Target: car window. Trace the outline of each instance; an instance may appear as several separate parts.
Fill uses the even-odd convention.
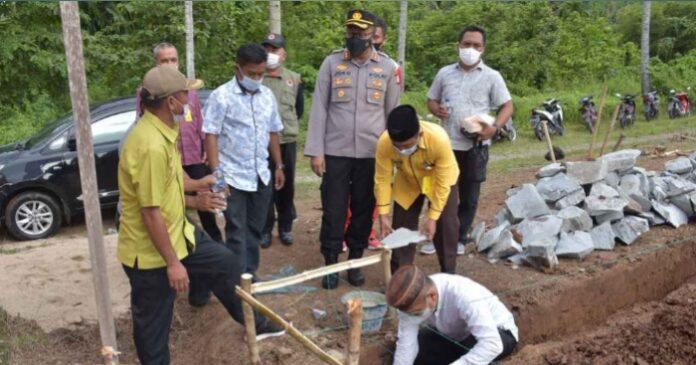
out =
[[[113,115],[100,120],[92,124],[93,144],[94,145],[109,143],[119,143],[127,130],[134,121],[135,119],[135,110],[130,111]]]
[[[66,131],[65,131],[58,137],[51,142],[48,146],[48,150],[53,151],[57,151],[62,149],[66,146],[68,132]]]
[[[71,114],[50,123],[49,123],[43,128],[38,132],[28,139],[24,147],[30,149],[39,144],[45,141],[50,138],[52,138],[56,131],[62,128],[66,124],[71,123],[72,119],[72,115]]]

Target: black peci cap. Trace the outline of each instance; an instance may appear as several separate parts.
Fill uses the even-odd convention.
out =
[[[420,128],[418,116],[416,110],[410,105],[400,105],[392,110],[388,116],[387,121],[387,129],[390,139],[394,142],[403,142],[415,136],[419,132]]]

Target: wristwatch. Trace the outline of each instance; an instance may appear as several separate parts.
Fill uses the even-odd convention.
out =
[[[280,170],[284,169],[284,165],[282,163],[281,165],[277,165],[276,168],[276,170]]]

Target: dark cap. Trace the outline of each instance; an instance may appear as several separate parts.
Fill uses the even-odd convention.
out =
[[[374,25],[376,17],[371,13],[361,10],[357,9],[353,9],[348,11],[345,23],[346,26],[353,25],[358,27],[362,29],[366,29],[369,27]]]
[[[264,46],[269,45],[275,48],[285,48],[286,42],[285,44],[285,39],[282,35],[274,33],[269,33],[264,39],[262,43],[260,43]]]
[[[408,264],[402,266],[393,274],[386,291],[386,297],[388,304],[400,310],[408,310],[424,294],[426,294],[427,275],[415,265]]]
[[[392,110],[389,114],[387,120],[387,129],[390,139],[394,142],[403,142],[413,137],[418,133],[420,128],[418,116],[416,110],[410,105],[400,105]]]

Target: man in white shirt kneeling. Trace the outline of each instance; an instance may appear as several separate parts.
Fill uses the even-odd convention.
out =
[[[387,302],[399,310],[398,338],[394,360],[394,365],[426,364],[431,365],[449,364],[458,365],[484,365],[505,358],[511,354],[518,342],[518,330],[512,314],[494,294],[480,284],[460,275],[442,274],[427,275],[414,265],[404,265],[395,272],[387,288]]]

